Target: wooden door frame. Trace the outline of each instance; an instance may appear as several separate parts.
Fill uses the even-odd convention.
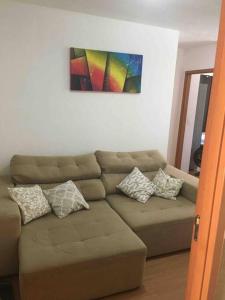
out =
[[[202,165],[196,207],[196,214],[200,216],[200,224],[198,237],[197,241],[192,240],[191,252],[186,293],[186,300],[213,300],[222,251],[223,241],[224,237],[225,221],[224,215],[225,211],[225,0],[223,0],[221,12],[219,36],[217,46],[216,62],[215,66],[213,83],[206,129],[206,138],[203,153]]]
[[[183,92],[181,109],[179,125],[178,135],[176,151],[175,164],[176,167],[179,168],[181,167],[181,163],[182,157],[184,138],[185,130],[187,115],[189,96],[191,81],[191,76],[195,74],[211,73],[215,72],[214,71],[213,67],[208,69],[203,69],[187,71],[185,72],[184,85]]]

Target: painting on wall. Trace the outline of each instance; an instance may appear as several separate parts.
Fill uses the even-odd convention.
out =
[[[100,91],[109,92],[132,93],[141,93],[141,88],[142,64],[143,59],[143,55],[104,51],[75,48],[70,48],[70,86],[71,90],[82,91]]]

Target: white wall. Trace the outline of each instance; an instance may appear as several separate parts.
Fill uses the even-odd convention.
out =
[[[179,48],[178,51],[176,67],[175,80],[173,96],[173,102],[172,107],[170,129],[169,137],[168,154],[167,152],[168,161],[172,164],[174,164],[176,151],[178,131],[179,127],[180,116],[182,97],[184,83],[184,79],[185,71],[213,68],[214,67],[216,51],[216,43],[211,43],[211,44],[199,46],[194,46],[187,48]]]
[[[200,80],[200,74],[193,74],[191,80],[188,104],[186,122],[185,126],[184,139],[182,155],[181,166],[181,170],[182,170],[189,173],[190,160],[192,147],[192,142],[194,129],[195,121],[195,117],[197,105],[198,96]]]
[[[0,8],[0,86],[0,173],[5,173],[11,157],[16,153],[37,155],[72,154],[78,154],[93,151],[97,149],[108,149],[121,151],[157,148],[166,156],[167,151],[170,117],[178,38],[178,33],[175,31],[144,25],[92,16],[66,11],[6,1],[1,1]],[[69,87],[69,50],[70,46],[133,53],[139,53],[144,55],[143,67],[142,94],[124,94],[80,92],[70,92]]]

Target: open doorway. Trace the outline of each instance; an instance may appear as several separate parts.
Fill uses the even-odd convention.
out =
[[[198,177],[200,173],[201,165],[202,152],[204,145],[206,124],[213,77],[213,69],[208,69],[202,70],[187,71],[185,74],[185,78],[181,113],[176,154],[176,166],[186,172]]]

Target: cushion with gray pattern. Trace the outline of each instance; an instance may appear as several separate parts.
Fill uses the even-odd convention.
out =
[[[73,212],[78,211],[84,208],[89,209],[89,204],[87,203],[82,195],[74,183],[70,180],[53,188],[46,190],[43,191],[52,208],[54,212],[59,218],[63,218]]]
[[[8,188],[9,193],[11,197],[18,205],[19,206],[22,218],[23,224],[27,224],[27,223],[48,213],[51,211],[51,208],[40,187],[40,186],[36,185],[35,186],[29,187],[20,187]]]
[[[155,190],[155,187],[153,183],[136,167],[135,167],[131,173],[126,177],[125,177],[119,185],[117,185],[117,188],[123,192],[125,194],[131,198],[135,199],[140,202],[142,203],[146,203],[153,194]]]
[[[155,190],[155,195],[164,198],[174,200],[176,200],[176,197],[179,193],[181,189],[184,182],[182,179],[178,179],[170,176],[167,174],[161,169],[160,168],[156,175],[153,179],[152,181],[156,187]]]

